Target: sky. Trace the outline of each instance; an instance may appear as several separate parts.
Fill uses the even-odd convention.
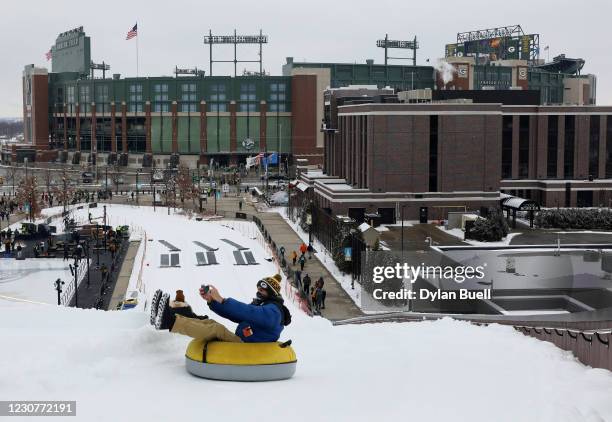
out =
[[[175,67],[208,69],[208,51],[202,42],[209,29],[215,34],[231,34],[235,28],[239,34],[256,34],[261,28],[270,38],[263,51],[264,69],[274,75],[280,75],[287,56],[297,61],[361,63],[370,58],[379,63],[383,61],[383,50],[376,47],[376,41],[388,34],[391,39],[411,39],[416,35],[421,46],[417,53],[417,64],[443,57],[445,44],[455,41],[457,32],[520,24],[526,33],[539,33],[541,50],[548,44],[550,51],[541,53],[544,58],[564,53],[569,57],[581,57],[587,61],[582,73],[593,73],[598,76],[597,101],[599,105],[612,105],[612,78],[607,71],[612,65],[612,56],[609,52],[610,38],[604,32],[612,12],[612,2],[604,0],[589,0],[582,3],[565,0],[515,0],[504,2],[492,2],[488,0],[464,0],[460,2],[444,0],[411,1],[401,0],[310,0],[306,1],[238,0],[229,1],[183,0],[164,1],[154,0],[107,0],[95,3],[79,0],[31,1],[3,0],[0,30],[0,117],[22,117],[21,73],[26,64],[51,67],[44,57],[59,33],[82,25],[91,38],[92,58],[95,62],[105,61],[111,65],[111,73],[119,73],[123,76],[136,76],[136,40],[125,41],[126,33],[138,22],[139,76],[171,75]],[[239,47],[239,55],[245,59],[257,59],[257,46]],[[232,65],[215,64],[214,74],[233,74]],[[215,54],[216,58],[231,59],[232,47],[220,47]],[[257,70],[257,64],[243,64],[239,69]]]

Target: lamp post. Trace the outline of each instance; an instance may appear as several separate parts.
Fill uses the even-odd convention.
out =
[[[95,234],[96,242],[97,262],[97,263],[98,268],[100,264],[99,257],[100,259],[99,250],[99,225],[97,221],[96,222],[96,230]]]
[[[61,301],[62,285],[66,284],[62,280],[58,278],[54,283],[55,288],[57,292],[57,298],[58,306],[62,305],[61,304]]]
[[[139,175],[140,169],[136,169],[136,202],[138,205],[139,201]]]
[[[355,290],[354,289],[355,273],[354,262],[354,255],[355,238],[356,230],[353,228],[350,229],[351,241],[351,289]]]
[[[75,252],[74,261],[74,268],[71,268],[72,273],[74,277],[74,286],[75,304],[75,308],[78,307],[78,256]]]
[[[87,288],[91,287],[90,286],[90,247],[89,240],[87,240],[87,241],[85,244],[85,249],[87,264]]]

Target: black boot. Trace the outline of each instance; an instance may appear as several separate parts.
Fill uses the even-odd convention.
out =
[[[155,328],[158,330],[171,330],[172,327],[175,321],[175,316],[174,309],[169,306],[170,296],[166,293],[164,293],[160,300],[159,304],[156,318],[155,323]]]
[[[150,323],[151,325],[155,325],[156,318],[158,311],[159,302],[161,297],[163,293],[161,289],[157,289],[159,290],[156,290],[152,298],[152,300],[150,306]]]

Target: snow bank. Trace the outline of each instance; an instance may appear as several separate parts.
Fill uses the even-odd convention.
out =
[[[434,322],[369,324],[335,327],[322,318],[310,318],[289,304],[295,318],[283,333],[282,340],[292,339],[298,358],[297,376],[287,381],[262,383],[237,383],[205,380],[191,376],[184,369],[184,354],[189,338],[155,330],[148,325],[148,314],[138,309],[126,311],[95,311],[12,302],[10,307],[0,300],[0,395],[5,400],[77,400],[77,417],[70,420],[100,421],[115,420],[305,421],[320,420],[339,421],[406,420],[429,421],[612,421],[612,373],[587,367],[577,362],[571,354],[503,326],[480,327],[449,319]],[[178,215],[154,214],[151,209],[112,206],[108,210],[127,222],[136,221],[154,241],[148,243],[143,276],[143,295],[147,299],[158,286],[169,292],[181,287],[197,313],[207,312],[207,305],[197,296],[197,288],[203,281],[215,284],[223,295],[249,300],[255,292],[255,280],[276,270],[274,264],[261,259],[267,253],[250,234],[249,223],[233,224],[197,222]],[[250,247],[261,265],[242,267],[232,265],[230,248],[218,240],[221,236]],[[220,265],[215,267],[195,267],[193,239],[218,247]],[[165,248],[157,241],[162,238],[181,248],[181,269],[158,268],[157,255]]]
[[[413,420],[458,421],[603,421],[612,419],[612,376],[608,371],[586,368],[568,354],[547,343],[523,336],[510,328],[500,326],[478,327],[448,319],[435,322],[396,324],[391,323],[333,327],[327,321],[298,315],[283,337],[293,339],[299,360],[297,375],[289,381],[250,384],[212,381],[192,377],[184,370],[184,353],[188,338],[154,330],[147,324],[145,314],[137,311],[119,312],[89,311],[28,305],[22,305],[19,310],[0,308],[0,333],[4,341],[0,353],[0,393],[4,399],[36,399],[77,400],[77,420],[211,420],[218,421],[253,420],[253,415],[264,415],[267,421],[349,420],[358,421],[409,419]]]

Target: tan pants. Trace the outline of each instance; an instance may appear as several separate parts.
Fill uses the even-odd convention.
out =
[[[188,318],[181,315],[176,315],[176,320],[170,332],[186,335],[195,339],[201,339],[207,342],[215,340],[230,342],[243,342],[240,338],[230,331],[223,325],[211,319],[206,319],[204,320]]]

